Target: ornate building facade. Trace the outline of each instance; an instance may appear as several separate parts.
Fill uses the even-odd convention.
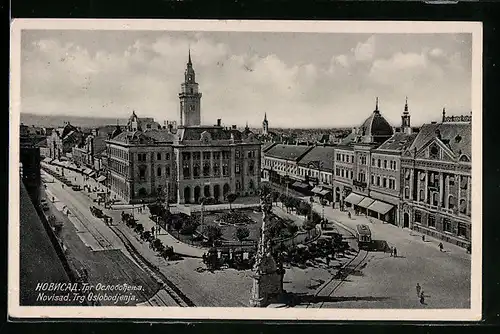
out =
[[[424,124],[412,144],[402,157],[402,225],[464,247],[470,244],[471,236],[471,159],[472,155],[471,146],[472,135],[471,116],[446,117],[443,110],[443,118],[441,123]]]
[[[220,118],[215,126],[201,125],[201,94],[198,90],[190,53],[179,97],[180,101],[180,124],[175,131],[172,127],[164,128],[152,126],[148,128],[143,124],[152,124],[133,113],[125,130],[118,134],[113,134],[107,142],[107,151],[109,158],[109,187],[127,202],[150,201],[168,195],[169,201],[183,204],[199,203],[202,198],[210,198],[217,202],[224,202],[228,193],[234,193],[240,196],[255,196],[260,186],[261,144],[247,127],[242,133],[233,126],[229,128],[222,127]]]

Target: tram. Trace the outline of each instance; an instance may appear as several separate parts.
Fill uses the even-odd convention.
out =
[[[361,249],[365,249],[369,247],[372,241],[371,232],[371,231],[368,225],[364,224],[358,224],[356,227],[357,233],[358,247]]]

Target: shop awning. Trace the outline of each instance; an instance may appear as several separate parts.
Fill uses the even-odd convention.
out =
[[[328,190],[321,190],[319,194],[322,196],[324,196],[332,192]]]
[[[89,174],[88,175],[89,177],[93,177],[96,173],[96,172],[91,170]]]
[[[307,184],[297,181],[293,183],[292,186],[295,187],[303,189],[307,189],[309,186]]]
[[[102,182],[106,180],[106,176],[100,175],[102,176],[100,176],[96,179],[98,182]]]
[[[313,193],[320,194],[322,190],[321,187],[316,186],[316,188],[315,186],[312,190]]]
[[[374,201],[368,208],[368,209],[384,215],[388,212],[393,208],[393,205],[384,202],[378,201]]]
[[[77,170],[78,168],[75,163],[70,163],[68,166],[69,168]]]
[[[361,202],[364,198],[364,196],[351,192],[345,199],[345,201],[354,205],[356,205]]]
[[[367,208],[373,203],[374,203],[375,200],[371,199],[373,198],[365,197],[362,201],[357,204],[359,206],[363,208]]]
[[[89,175],[92,171],[92,170],[87,168],[87,170],[86,168],[83,172],[84,174]]]

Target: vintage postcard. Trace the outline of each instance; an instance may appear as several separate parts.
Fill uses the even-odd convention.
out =
[[[482,24],[475,22],[371,22],[144,20],[15,20],[12,24],[11,59],[9,261],[9,315],[14,318],[252,319],[265,320],[477,320],[481,319],[482,229]]]

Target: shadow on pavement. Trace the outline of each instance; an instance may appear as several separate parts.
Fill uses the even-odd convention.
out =
[[[368,246],[368,250],[372,251],[389,252],[390,252],[390,247],[386,241],[384,240],[372,240],[371,244]]]

